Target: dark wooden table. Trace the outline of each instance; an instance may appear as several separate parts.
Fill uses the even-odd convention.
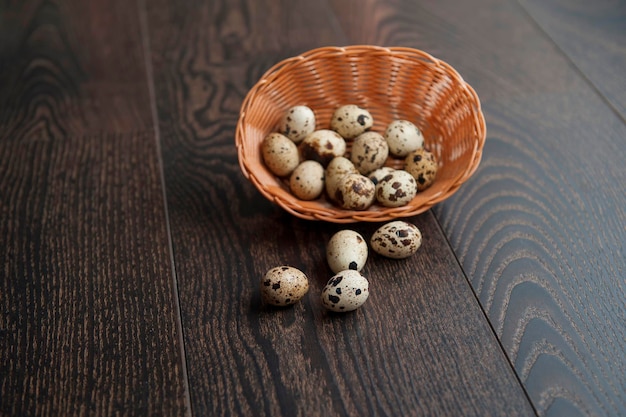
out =
[[[293,416],[368,415],[393,416],[625,416],[626,412],[626,2],[619,0],[562,0],[384,1],[380,0],[200,1],[153,0],[67,1],[0,1],[0,416],[202,416],[225,415]],[[326,240],[343,226],[297,219],[264,199],[240,172],[233,135],[243,97],[264,71],[279,60],[320,46],[354,44],[416,47],[452,64],[480,95],[489,131],[482,162],[474,176],[453,197],[411,220],[421,228],[425,241],[418,255],[401,262],[372,257],[366,269],[372,295],[362,310],[339,316],[325,313],[317,298],[330,273],[324,259]],[[257,283],[268,268],[285,263],[304,269],[312,277],[310,294],[291,309],[271,309],[262,305]],[[350,227],[369,235],[377,225],[358,223]]]

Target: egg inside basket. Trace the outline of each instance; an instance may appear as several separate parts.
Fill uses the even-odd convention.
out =
[[[402,47],[350,46],[319,48],[279,62],[267,71],[248,93],[242,105],[235,138],[242,172],[264,196],[294,215],[306,219],[342,223],[363,221],[378,222],[420,214],[450,196],[474,173],[480,161],[486,135],[485,123],[477,94],[451,66],[420,50]],[[405,206],[390,208],[375,204],[365,211],[345,210],[335,205],[324,196],[312,201],[301,200],[290,193],[287,181],[274,175],[264,164],[261,153],[261,143],[269,133],[277,131],[278,122],[288,109],[297,105],[306,105],[316,113],[316,129],[328,129],[333,111],[343,104],[354,104],[369,111],[375,120],[371,130],[383,134],[388,124],[395,120],[408,120],[418,126],[424,135],[424,147],[436,155],[439,164],[436,179],[430,187],[420,192]],[[385,165],[401,169],[403,160],[390,156]],[[352,141],[346,140],[349,153]]]

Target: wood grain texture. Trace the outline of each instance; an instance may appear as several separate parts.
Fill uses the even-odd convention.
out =
[[[519,149],[512,140],[516,130],[527,130],[525,126],[515,123],[494,121],[491,125],[492,139],[486,149],[489,159],[483,164],[480,180],[462,190],[438,213],[463,264],[481,301],[540,414],[551,415],[621,415],[624,408],[624,354],[626,330],[624,326],[624,210],[615,203],[621,191],[604,179],[608,176],[624,181],[622,173],[605,169],[570,154],[568,159],[560,157],[558,167],[545,158],[549,144]],[[558,136],[549,130],[578,128],[582,133],[589,120],[581,117],[580,121],[558,126],[535,126],[528,134],[535,136]],[[626,132],[619,123],[610,124],[605,133],[615,141]],[[561,134],[562,146],[570,146],[572,140],[586,141],[585,135]],[[500,109],[492,108],[493,114],[502,116]],[[606,116],[606,112],[601,112],[594,117]],[[549,106],[565,104],[560,101]]]
[[[626,3],[622,1],[605,0],[590,2],[578,0],[572,1],[552,0],[548,1],[520,0],[521,4],[542,29],[562,50],[570,58],[572,62],[620,115],[626,121],[626,40]]]
[[[145,65],[136,7],[122,2],[83,2],[77,1],[49,2],[31,0],[22,2],[14,2],[1,8],[3,24],[0,30],[1,48],[3,59],[0,69],[4,87],[0,90],[0,123],[4,136],[15,138],[25,137],[40,138],[65,136],[94,135],[105,132],[128,133],[151,130],[153,126],[149,104],[149,97],[145,75]]]
[[[369,2],[369,10],[378,10],[388,24],[371,43],[400,44],[425,49],[455,66],[477,91],[482,100],[487,121],[488,137],[483,161],[476,174],[457,194],[434,210],[499,338],[539,415],[570,416],[580,415],[613,416],[626,414],[626,289],[624,282],[626,267],[624,244],[626,240],[626,173],[621,166],[626,153],[626,127],[620,118],[572,63],[517,3],[485,0],[471,3],[449,2]],[[349,23],[364,18],[360,15],[339,15],[340,26],[346,28],[349,38],[360,36],[360,30]],[[610,68],[619,77],[619,65]]]
[[[185,386],[161,179],[156,142],[152,125],[136,9],[122,1],[86,5],[81,2],[3,2],[0,17],[0,168],[0,416],[143,415],[183,415],[186,409]]]
[[[371,297],[362,309],[344,316],[325,313],[319,301],[320,291],[332,274],[325,262],[325,243],[340,226],[296,219],[265,200],[241,174],[234,145],[234,131],[243,95],[269,66],[288,55],[325,44],[342,44],[347,40],[335,14],[322,2],[174,2],[165,0],[147,3],[168,200],[180,292],[193,414],[206,415],[535,415],[431,212],[412,219],[423,231],[426,240],[420,254],[400,263],[372,255],[365,272],[371,280]],[[259,290],[260,279],[270,267],[288,263],[308,273],[312,288],[301,304],[284,310],[262,306]],[[373,32],[380,29],[379,15],[373,14],[365,21]],[[376,225],[353,225],[367,237]]]
[[[0,415],[185,415],[247,415],[469,415],[618,416],[626,414],[626,194],[623,62],[623,4],[618,2],[479,0],[425,2],[402,0],[253,1],[249,0],[100,2],[30,0],[0,3]],[[373,293],[364,308],[345,316],[329,314],[320,308],[319,292],[331,274],[324,260],[325,243],[340,226],[297,220],[264,200],[239,172],[233,138],[242,98],[264,70],[279,60],[318,46],[359,43],[414,46],[450,62],[479,93],[485,110],[489,136],[480,170],[456,195],[432,211],[411,219],[424,231],[424,247],[414,258],[397,262],[373,255],[365,270]],[[284,263],[302,268],[311,277],[311,290],[302,303],[287,309],[268,308],[261,303],[257,284],[267,268]],[[183,357],[176,283],[173,279],[159,158],[163,158],[179,285],[187,363]],[[375,225],[353,225],[366,237]],[[158,125],[156,132],[150,105],[157,107]]]

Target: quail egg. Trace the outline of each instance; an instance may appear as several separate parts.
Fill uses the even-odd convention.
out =
[[[373,117],[368,111],[353,104],[348,104],[340,107],[335,110],[331,118],[330,127],[344,138],[347,139],[353,139],[373,126]]]
[[[384,165],[387,159],[389,152],[389,148],[387,143],[383,136],[376,132],[370,131],[361,134],[356,137],[352,145],[350,159],[361,174],[366,175]]]
[[[321,298],[323,306],[327,309],[336,312],[347,312],[355,310],[363,305],[369,297],[369,282],[359,271],[353,270],[346,270],[338,273],[330,279],[322,291]]]
[[[290,266],[284,265],[272,268],[268,270],[262,279],[260,284],[262,299],[267,303],[278,306],[285,306],[293,304],[302,299],[309,289],[308,277],[300,270]]]
[[[334,201],[337,189],[342,179],[345,175],[354,173],[359,174],[353,163],[348,159],[342,156],[334,158],[328,165],[325,170],[325,187],[327,195],[331,201]]]
[[[371,206],[375,200],[375,195],[376,187],[370,179],[358,173],[356,174],[349,174],[341,178],[334,196],[334,200],[342,208],[350,210],[365,210]]]
[[[422,241],[422,235],[419,229],[413,224],[403,221],[392,221],[378,228],[372,235],[370,242],[372,249],[377,253],[388,258],[401,259],[406,258],[414,254],[420,248]]]
[[[366,263],[368,255],[368,246],[366,240],[356,231],[346,229],[337,232],[332,236],[327,245],[326,255],[328,264],[333,273],[337,273],[344,270],[354,270],[361,271]]]
[[[301,200],[314,200],[320,196],[324,189],[324,168],[320,163],[312,160],[307,160],[298,165],[291,174],[289,182],[289,186],[292,193]]]
[[[399,207],[407,204],[417,195],[417,185],[413,176],[406,171],[402,170],[395,170],[378,181],[375,187],[376,189],[376,200],[382,205],[386,207]]]
[[[404,120],[395,120],[388,125],[384,134],[384,136],[388,144],[390,154],[399,157],[404,157],[413,151],[423,147],[424,141],[422,133],[418,127],[410,121]]]
[[[285,112],[279,123],[279,131],[293,141],[294,143],[299,144],[306,136],[314,131],[316,126],[316,120],[315,115],[312,109],[304,105],[298,105],[292,107]]]
[[[385,166],[375,170],[369,174],[368,173],[368,177],[376,186],[380,180],[395,170],[394,168]]]
[[[279,133],[271,133],[264,138],[261,147],[261,151],[264,162],[271,172],[280,177],[288,176],[299,164],[299,155],[297,147],[289,138]]]
[[[411,152],[405,159],[405,170],[411,174],[416,180],[418,191],[422,191],[429,187],[434,182],[437,172],[438,167],[436,158],[434,154],[422,148]]]
[[[346,144],[344,138],[334,131],[327,129],[321,129],[313,132],[306,136],[299,146],[303,159],[310,160],[314,160],[326,167],[333,158],[344,155],[346,151]]]

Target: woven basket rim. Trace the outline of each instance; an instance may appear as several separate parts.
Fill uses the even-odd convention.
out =
[[[414,216],[424,212],[453,194],[476,170],[482,158],[482,151],[486,137],[486,125],[479,98],[476,92],[451,65],[422,50],[400,46],[385,47],[368,45],[352,45],[350,46],[329,46],[313,49],[296,56],[290,57],[276,63],[267,70],[247,93],[241,105],[240,114],[236,129],[235,138],[240,168],[243,174],[261,193],[266,198],[293,215],[303,219],[324,221],[336,223],[369,222],[379,222]],[[447,189],[443,189],[418,206],[410,205],[393,208],[380,208],[376,210],[357,211],[345,210],[335,206],[329,207],[325,205],[299,201],[295,196],[281,191],[274,184],[265,184],[255,172],[258,161],[248,161],[246,155],[245,128],[248,112],[258,95],[271,88],[273,82],[292,69],[312,60],[325,59],[333,56],[342,57],[378,56],[421,61],[442,71],[455,81],[455,86],[461,89],[472,105],[473,127],[475,131],[475,138],[471,161],[465,168],[449,185]]]

